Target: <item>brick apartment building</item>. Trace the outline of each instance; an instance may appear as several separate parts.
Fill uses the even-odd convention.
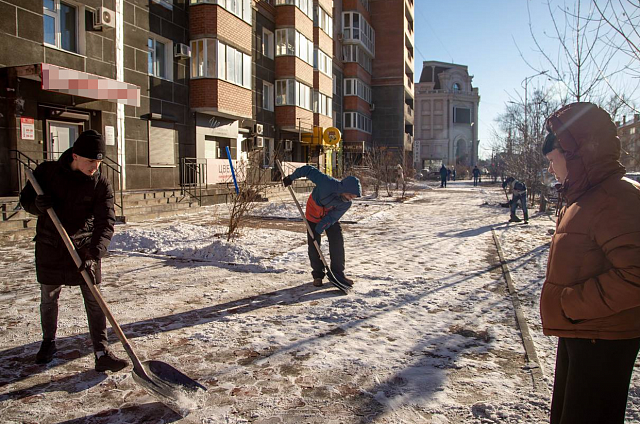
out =
[[[273,166],[274,155],[294,163],[313,163],[329,173],[341,162],[341,147],[361,155],[365,146],[388,145],[405,152],[411,151],[413,88],[413,0],[235,0],[0,0],[0,97],[0,196],[18,193],[21,183],[17,160],[56,160],[84,129],[96,129],[107,137],[107,156],[102,167],[117,188],[129,190],[176,188],[188,178],[183,168],[190,164],[200,170],[199,183],[218,184],[229,177],[227,148],[235,162],[256,157],[265,169]],[[343,145],[324,137],[332,126],[342,130]],[[386,36],[376,44],[376,26]],[[404,54],[385,58],[398,50],[402,44]]]
[[[622,122],[616,122],[617,127],[622,149],[620,160],[627,170],[627,172],[640,172],[640,114],[634,114],[632,120],[627,121],[626,116],[623,116]]]

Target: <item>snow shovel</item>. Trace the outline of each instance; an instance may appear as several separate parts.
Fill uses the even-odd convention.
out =
[[[315,247],[320,257],[325,268],[325,272],[330,282],[345,294],[348,294],[352,287],[348,284],[338,279],[332,272],[321,250],[319,245],[315,239],[314,233],[310,226],[300,205],[291,186],[288,186],[289,191],[295,203],[306,226],[308,233],[312,239]],[[275,160],[281,175],[281,178],[284,179],[284,172],[279,160]]]
[[[171,366],[160,361],[149,361],[141,362],[109,309],[100,292],[93,282],[93,278],[85,268],[80,272],[91,292],[109,321],[113,329],[131,360],[133,364],[132,376],[136,382],[170,408],[181,415],[186,416],[189,412],[189,407],[195,403],[188,398],[189,394],[194,394],[200,389],[206,391],[206,388]],[[57,229],[76,265],[79,269],[83,262],[53,208],[48,208],[47,212]],[[25,171],[29,181],[38,195],[44,194],[31,170],[25,166]]]

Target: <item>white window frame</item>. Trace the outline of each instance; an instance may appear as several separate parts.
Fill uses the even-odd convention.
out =
[[[371,56],[375,56],[375,31],[363,15],[357,12],[342,12],[342,32],[345,41],[357,42],[366,49]],[[356,15],[357,17],[358,25],[355,25]]]
[[[314,26],[319,27],[326,34],[331,38],[333,38],[333,18],[323,8],[316,4],[314,15]]]
[[[223,43],[216,39],[208,38],[204,38],[191,41],[192,54],[191,59],[191,79],[206,78],[217,78],[248,89],[252,89],[252,61],[250,56],[234,48]],[[201,42],[204,49],[201,56]]]
[[[372,73],[372,59],[361,46],[352,44],[343,45],[343,62],[352,62],[357,63],[364,69],[369,73]]]
[[[161,79],[172,81],[173,79],[173,42],[165,38],[153,34],[148,36],[148,41],[152,40],[152,46],[147,45],[147,53],[148,61],[150,56],[153,63],[153,67],[152,72],[149,72],[149,65],[147,68],[148,75]],[[157,43],[162,43],[164,47],[164,56],[165,60],[164,67],[164,76],[160,75],[158,68],[156,59]]]
[[[357,112],[343,112],[343,125],[344,129],[350,129],[362,131],[371,134],[372,132],[372,121],[369,117]]]
[[[263,110],[274,111],[274,102],[275,86],[267,81],[263,81]]]
[[[332,58],[320,49],[316,48],[314,51],[314,69],[318,70],[324,74],[330,77],[332,76]]]
[[[276,106],[297,106],[312,111],[312,96],[313,88],[293,79],[283,79],[281,80],[276,80]]]
[[[313,0],[276,0],[276,6],[285,5],[293,5],[295,6],[311,19],[313,20]]]
[[[313,91],[313,112],[321,114],[330,117],[332,116],[332,106],[333,100],[331,97],[324,94],[318,91]]]
[[[344,96],[356,96],[364,100],[369,103],[372,103],[372,91],[371,87],[358,78],[344,78]]]
[[[68,52],[81,55],[85,55],[86,49],[85,14],[86,7],[82,4],[75,1],[65,0],[53,0],[55,10],[52,11],[44,7],[44,2],[43,5],[43,44],[47,46]],[[74,8],[75,12],[76,29],[75,40],[76,50],[68,50],[62,47],[62,37],[60,25],[61,21],[61,3]],[[49,43],[44,40],[44,17],[47,16],[54,19],[54,37],[55,39],[53,44]]]
[[[263,27],[262,36],[262,54],[270,59],[274,59],[275,51],[275,38],[274,33],[267,29]]]
[[[294,55],[309,64],[313,66],[314,62],[313,54],[314,52],[314,43],[294,28],[282,28],[276,30],[276,49],[275,56],[290,56]]]
[[[246,22],[251,25],[252,23],[252,17],[251,0],[190,0],[189,3],[191,5],[204,4],[215,4],[220,6],[229,12],[233,14]]]

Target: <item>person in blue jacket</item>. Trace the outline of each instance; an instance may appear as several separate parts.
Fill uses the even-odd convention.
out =
[[[361,185],[359,179],[353,176],[347,176],[341,181],[327,175],[310,165],[305,165],[297,169],[291,174],[283,179],[284,187],[290,186],[295,179],[306,177],[316,185],[307,201],[305,216],[314,233],[315,239],[320,246],[322,232],[326,232],[329,244],[331,264],[331,270],[337,279],[352,285],[353,281],[345,277],[345,256],[343,235],[339,220],[351,206],[353,199],[362,195]],[[313,286],[322,286],[322,280],[325,275],[323,263],[313,243],[311,236],[307,233],[308,243],[308,252],[312,269]]]

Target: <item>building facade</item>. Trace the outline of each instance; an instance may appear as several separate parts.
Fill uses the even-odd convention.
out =
[[[627,121],[627,120],[625,115],[622,122],[616,122],[617,127],[622,149],[620,162],[624,165],[628,172],[640,172],[640,114],[634,114],[632,120]]]
[[[472,86],[472,77],[468,72],[467,66],[434,61],[424,61],[420,81],[416,86],[416,111],[415,120],[416,130],[414,148],[414,168],[418,170],[425,169],[435,171],[443,164],[447,166],[473,167],[478,162],[478,110],[480,98],[477,88]]]

